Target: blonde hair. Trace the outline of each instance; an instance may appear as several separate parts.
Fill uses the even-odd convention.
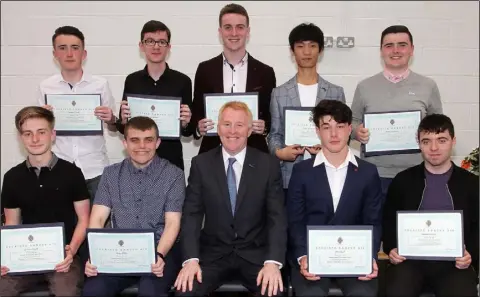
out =
[[[50,129],[54,129],[55,119],[54,115],[51,111],[39,106],[28,106],[23,108],[16,114],[15,119],[15,125],[19,133],[22,133],[22,126],[26,120],[34,118],[44,119],[48,122]]]
[[[244,111],[247,115],[249,120],[248,122],[248,126],[251,127],[253,123],[253,117],[252,113],[249,108],[248,105],[243,102],[237,101],[231,101],[226,103],[220,108],[219,113],[218,121],[220,122],[220,120],[225,109],[230,108],[237,111]]]

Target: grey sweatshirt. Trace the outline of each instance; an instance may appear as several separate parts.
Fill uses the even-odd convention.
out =
[[[432,79],[411,71],[406,79],[397,83],[392,83],[384,77],[383,72],[379,73],[360,82],[356,88],[351,108],[353,115],[353,126],[352,139],[356,139],[356,129],[358,125],[362,123],[364,113],[369,112],[385,112],[415,110],[421,110],[422,114],[422,118],[430,114],[439,113],[443,113],[442,103],[437,85]],[[423,162],[420,154],[405,154],[364,157],[362,145],[362,158],[376,165],[381,177],[392,178],[399,172]]]

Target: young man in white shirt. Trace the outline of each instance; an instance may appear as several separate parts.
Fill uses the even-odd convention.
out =
[[[72,26],[64,26],[56,29],[52,38],[54,59],[59,63],[61,69],[60,74],[53,75],[40,83],[37,98],[39,105],[52,111],[52,106],[46,105],[45,94],[101,94],[101,105],[95,108],[95,115],[106,124],[110,131],[116,131],[115,124],[117,120],[113,112],[115,104],[108,82],[105,78],[89,75],[83,69],[82,64],[88,55],[85,49],[85,39],[83,34],[79,29]],[[81,169],[87,183],[91,201],[93,201],[104,167],[110,164],[107,155],[105,139],[103,135],[95,135],[93,136],[57,136],[56,141],[52,149],[58,157],[73,163]]]

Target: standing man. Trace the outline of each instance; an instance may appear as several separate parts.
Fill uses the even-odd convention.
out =
[[[57,157],[51,150],[56,135],[54,128],[54,116],[51,111],[37,106],[24,107],[15,117],[15,124],[24,146],[28,154],[26,161],[9,170],[4,177],[1,198],[5,211],[6,225],[64,223],[65,233],[65,260],[55,266],[55,272],[40,274],[10,276],[8,267],[1,266],[0,289],[0,296],[16,296],[34,288],[35,284],[44,280],[48,281],[50,293],[56,296],[78,296],[83,279],[83,275],[81,261],[77,255],[77,251],[85,238],[90,212],[89,194],[82,171],[71,163]]]
[[[356,157],[348,146],[351,131],[352,113],[349,107],[340,101],[332,100],[322,100],[313,110],[312,114],[317,134],[322,144],[322,148],[314,158],[295,164],[289,186],[287,200],[287,208],[289,228],[289,238],[293,254],[290,260],[292,283],[296,296],[328,296],[331,281],[336,281],[345,296],[377,296],[378,283],[376,279],[378,272],[378,267],[376,261],[380,246],[381,232],[381,187],[379,175],[375,166]],[[340,277],[334,278],[320,277],[308,272],[307,245],[307,225],[319,226],[326,225],[368,225],[373,226],[373,256],[372,273],[362,277],[354,278]]]
[[[85,273],[88,277],[83,290],[83,296],[115,296],[131,285],[138,283],[139,289],[139,296],[167,296],[180,268],[179,253],[175,245],[180,228],[181,213],[185,194],[185,179],[183,171],[176,166],[156,155],[156,151],[161,141],[158,135],[158,127],[151,118],[138,116],[131,119],[125,126],[123,143],[129,156],[121,162],[107,167],[102,177],[92,210],[89,228],[102,228],[110,214],[112,215],[113,228],[130,229],[156,229],[155,236],[157,259],[156,263],[152,265],[152,274],[148,276],[119,276],[97,275],[97,268],[87,261],[85,269]]]
[[[192,102],[192,83],[190,78],[186,75],[178,71],[171,69],[166,62],[166,58],[170,51],[171,45],[171,31],[163,22],[152,20],[144,24],[140,37],[139,48],[144,55],[147,62],[145,68],[136,72],[129,74],[126,78],[124,86],[123,97],[120,113],[121,122],[118,123],[117,128],[123,135],[125,124],[131,115],[127,101],[126,94],[151,95],[177,97],[181,97],[181,107],[179,116],[182,128],[181,135],[187,137],[192,135],[195,127],[190,121],[192,115],[190,109]],[[157,150],[158,156],[169,161],[181,169],[184,170],[183,147],[180,139],[163,139]]]
[[[39,105],[51,110],[51,106],[45,103],[45,94],[101,94],[101,105],[95,109],[95,115],[107,125],[109,130],[116,131],[115,125],[116,119],[113,113],[115,103],[107,80],[101,77],[90,75],[83,70],[82,65],[87,56],[85,48],[85,39],[83,33],[77,28],[70,26],[65,26],[57,28],[52,38],[53,48],[53,56],[60,65],[61,73],[50,77],[40,83],[37,98]],[[106,148],[106,143],[103,134],[93,136],[58,136],[52,149],[58,157],[73,163],[82,170],[86,180],[91,200],[93,200],[103,170],[109,163]]]
[[[182,231],[180,241],[183,253],[183,268],[180,272],[175,283],[178,294],[184,296],[203,296],[210,293],[227,281],[238,280],[251,292],[268,296],[277,295],[284,289],[280,270],[285,263],[286,239],[286,217],[279,164],[275,158],[252,147],[247,147],[247,138],[252,132],[252,114],[244,103],[232,101],[224,105],[219,112],[218,131],[222,145],[205,153],[193,158],[188,184],[182,219]]]
[[[384,63],[384,71],[362,81],[357,86],[352,103],[353,123],[352,139],[356,139],[363,144],[369,143],[369,130],[363,126],[363,115],[368,112],[387,112],[398,111],[421,110],[422,116],[435,113],[442,113],[442,105],[438,88],[435,82],[431,79],[409,70],[409,62],[414,50],[412,35],[407,27],[399,25],[387,27],[381,34],[380,52]],[[405,154],[401,155],[393,155],[366,157],[365,160],[377,165],[382,182],[382,194],[384,199],[392,179],[397,173],[421,162],[421,154]]]
[[[258,92],[258,113],[259,119],[253,121],[252,134],[248,139],[248,145],[268,153],[266,137],[270,130],[270,113],[269,109],[271,92],[276,85],[276,80],[273,68],[253,58],[246,50],[246,43],[250,33],[249,17],[245,8],[238,4],[227,4],[220,12],[218,31],[223,43],[223,53],[209,60],[201,62],[198,66],[195,76],[194,89],[193,114],[196,131],[194,136],[197,140],[203,137],[199,150],[199,154],[220,146],[220,136],[206,136],[206,132],[213,128],[213,119],[205,119],[205,110],[204,93],[223,93]]]
[[[322,30],[312,23],[305,23],[297,26],[289,33],[289,42],[292,55],[294,55],[298,70],[294,77],[282,85],[274,89],[271,96],[270,109],[272,124],[270,133],[268,137],[268,143],[270,152],[280,160],[281,167],[283,178],[283,186],[286,192],[289,182],[293,165],[303,160],[305,154],[308,158],[319,151],[320,146],[310,147],[305,148],[298,145],[285,146],[285,138],[283,109],[286,107],[314,107],[322,100],[326,99],[337,100],[345,103],[345,96],[343,88],[333,84],[325,80],[318,74],[317,69],[318,59],[324,48],[324,36]]]
[[[425,117],[419,125],[417,134],[423,162],[405,170],[397,174],[390,185],[384,206],[383,223],[383,247],[392,264],[386,269],[386,296],[417,296],[423,291],[425,284],[434,290],[435,296],[443,297],[452,296],[478,296],[477,290],[479,251],[479,180],[477,176],[457,166],[450,160],[456,141],[453,124],[447,116],[439,114],[433,114]],[[415,210],[436,211],[463,210],[463,233],[465,248],[463,256],[451,261],[407,260],[398,254],[397,235],[397,211],[417,211]]]

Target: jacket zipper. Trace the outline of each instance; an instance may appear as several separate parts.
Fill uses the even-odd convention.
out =
[[[421,201],[417,209],[418,210],[420,210],[420,208],[422,205],[424,197],[425,190],[427,185],[426,178],[424,180],[424,188],[422,192]]]
[[[451,200],[452,206],[452,210],[453,210],[455,209],[453,201],[453,198],[449,189],[448,184],[446,184],[446,188],[448,193],[449,193],[449,196]]]

